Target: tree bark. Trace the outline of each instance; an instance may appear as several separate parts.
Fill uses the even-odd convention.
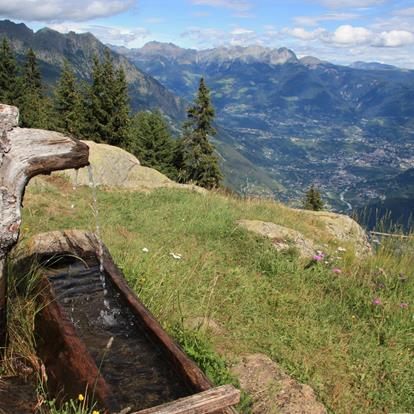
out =
[[[88,165],[89,149],[87,145],[75,139],[56,132],[34,129],[18,128],[18,109],[14,107],[0,104],[0,346],[3,350],[6,343],[7,295],[7,254],[17,242],[21,223],[21,209],[25,188],[31,177],[40,174],[48,174],[53,171],[74,168],[80,168]]]

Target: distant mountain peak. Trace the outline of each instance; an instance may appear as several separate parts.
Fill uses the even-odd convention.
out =
[[[238,60],[247,63],[259,62],[277,65],[287,63],[296,63],[299,61],[293,51],[284,47],[277,49],[270,48],[259,45],[251,45],[247,46],[223,46],[216,48],[198,52],[200,58],[209,61],[213,59],[222,62]]]
[[[179,49],[181,50],[182,48],[178,46],[171,42],[163,42],[155,41],[156,40],[148,42],[142,47],[143,50],[147,50],[162,49],[160,50],[168,49],[172,49],[176,50]]]
[[[324,64],[326,64],[329,62],[323,61],[313,56],[305,56],[299,59],[299,60],[302,64],[306,66],[313,67]]]
[[[369,62],[358,61],[354,62],[349,65],[351,68],[365,70],[399,70],[399,68],[395,66],[378,62]]]

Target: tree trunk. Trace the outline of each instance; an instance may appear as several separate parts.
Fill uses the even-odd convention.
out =
[[[18,109],[14,107],[0,104],[0,347],[6,345],[7,285],[7,254],[17,242],[21,223],[21,209],[25,188],[31,177],[40,174],[48,174],[53,171],[74,168],[80,168],[88,165],[89,149],[87,145],[75,139],[56,132],[34,129],[18,128]]]

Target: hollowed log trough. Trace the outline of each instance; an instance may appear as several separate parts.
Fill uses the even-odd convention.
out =
[[[240,392],[230,385],[215,388],[211,382],[200,369],[165,331],[126,283],[123,273],[115,264],[107,248],[101,245],[94,233],[78,231],[42,233],[30,241],[28,249],[29,254],[19,265],[27,270],[33,263],[41,264],[40,288],[38,298],[41,308],[36,318],[35,328],[39,355],[45,365],[48,378],[48,389],[62,400],[75,397],[86,390],[97,401],[100,408],[112,413],[130,407],[135,414],[165,413],[170,414],[238,413],[231,407],[239,402]],[[100,305],[99,280],[90,276],[100,271],[98,252],[102,250],[105,279],[104,300],[116,300],[110,304],[116,317],[123,321],[126,313],[128,323],[132,321],[126,338],[109,324],[108,332],[116,332],[112,340],[114,349],[105,349],[106,338],[100,345],[103,351],[99,354],[87,348],[89,344],[96,345],[95,336],[88,329],[95,330],[94,323],[76,320],[76,310],[70,306],[83,307],[79,301],[70,303],[74,290],[83,289],[82,284],[89,284],[89,296],[85,293],[84,301],[91,300],[92,314]],[[128,361],[114,359],[113,364],[108,357],[108,364],[114,365],[106,372],[104,355],[117,352],[116,344],[128,341],[128,349],[120,348],[121,352],[130,352],[130,346],[135,350],[133,341],[142,341],[144,336],[146,343],[145,358],[156,364],[158,371],[152,372],[151,367],[145,367],[145,361],[138,362],[136,371],[129,369],[129,376],[121,380],[121,384],[132,384],[137,401],[132,397],[125,403],[116,396],[124,391],[119,388],[117,374]],[[142,393],[150,392],[150,399],[140,395],[140,383],[144,384]],[[69,282],[69,288],[61,290],[65,277]],[[124,313],[115,314],[119,308],[127,309]],[[139,361],[139,355],[133,354],[130,358]],[[146,375],[154,379],[152,385]],[[163,390],[171,388],[175,392]],[[117,362],[121,365],[118,369]]]

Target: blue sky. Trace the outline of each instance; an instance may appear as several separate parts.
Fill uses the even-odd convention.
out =
[[[345,64],[358,60],[385,62],[403,67],[414,68],[414,0],[292,0],[288,1],[274,0],[177,0],[173,1],[157,0],[19,0],[0,0],[0,16],[25,23],[35,30],[47,26],[63,32],[71,30],[78,32],[91,31],[103,42],[130,47],[139,47],[152,40],[175,43],[180,46],[201,49],[219,46],[260,44],[271,47],[290,47],[298,56],[311,55],[337,63]]]

